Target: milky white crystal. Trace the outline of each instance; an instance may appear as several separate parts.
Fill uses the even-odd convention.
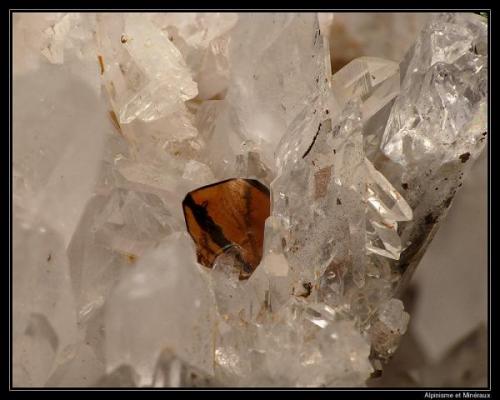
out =
[[[231,70],[231,79],[225,100],[226,107],[220,114],[215,125],[214,138],[224,137],[225,144],[221,151],[228,153],[224,158],[243,152],[241,145],[243,141],[249,141],[257,146],[263,162],[270,168],[275,169],[274,155],[281,139],[297,115],[310,107],[318,95],[318,88],[323,87],[328,76],[324,73],[325,61],[323,50],[323,40],[319,33],[317,18],[312,14],[241,14],[232,34],[228,51]],[[297,58],[295,54],[308,54],[303,58]],[[228,162],[233,162],[229,157]]]
[[[103,154],[104,136],[110,126],[106,119],[102,104],[94,92],[71,72],[69,66],[43,66],[35,73],[31,73],[20,76],[14,80],[13,107],[13,127],[16,132],[13,139],[13,167],[15,180],[14,199],[35,214],[45,216],[63,236],[64,244],[67,245],[93,189],[97,176],[100,160]]]
[[[146,121],[151,121],[173,113],[185,101],[197,96],[197,87],[180,52],[151,20],[148,14],[134,13],[129,13],[115,17],[111,15],[99,15],[98,22],[98,34],[103,58],[109,79],[113,84],[113,90],[118,91],[113,97],[117,100],[117,114],[121,123],[128,123],[137,118]],[[115,58],[117,54],[121,58]]]
[[[76,313],[73,294],[68,272],[68,261],[62,236],[51,226],[40,218],[36,218],[22,210],[17,209],[13,221],[13,311],[13,379],[16,386],[44,386],[51,373],[60,365],[72,357],[74,345],[77,339]]]
[[[99,164],[104,152],[104,136],[109,127],[101,101],[91,79],[85,80],[88,71],[79,68],[88,62],[85,55],[80,58],[67,57],[64,65],[51,65],[42,60],[35,71],[27,69],[15,75],[13,101],[13,194],[14,206],[13,227],[14,250],[13,263],[14,327],[15,335],[13,352],[14,364],[14,384],[18,386],[44,386],[55,372],[75,356],[80,338],[77,328],[77,308],[71,280],[67,247],[91,196],[98,176]],[[29,59],[30,48],[20,58]],[[70,47],[65,54],[75,55]]]
[[[194,246],[186,233],[174,233],[164,240],[158,246],[142,256],[140,260],[118,284],[106,305],[106,355],[108,372],[125,363],[133,365],[139,376],[138,385],[148,385],[152,383],[154,367],[162,350],[170,349],[191,364],[208,373],[213,372],[214,315],[213,300],[206,284],[201,267],[195,261]]]

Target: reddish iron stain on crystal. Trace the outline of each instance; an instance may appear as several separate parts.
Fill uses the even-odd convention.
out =
[[[270,198],[269,189],[256,180],[237,178],[223,181],[199,188],[187,194],[182,204],[187,228],[197,247],[198,262],[207,267],[211,268],[217,256],[229,249],[237,249],[245,272],[250,273],[254,271],[260,263],[263,252],[264,231],[265,221],[270,214]]]
[[[98,60],[100,68],[100,74],[103,75],[105,71],[104,61],[102,56],[100,55],[98,55]]]

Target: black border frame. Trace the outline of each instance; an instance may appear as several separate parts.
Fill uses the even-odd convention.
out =
[[[465,8],[433,8],[411,9],[392,8],[332,9],[327,7],[314,9],[294,8],[257,9],[253,8],[206,8],[202,6],[191,9],[181,8],[114,8],[97,7],[87,8],[38,8],[34,7],[20,8],[10,8],[8,12],[9,18],[8,25],[9,79],[8,83],[9,99],[8,117],[9,141],[8,147],[9,173],[9,218],[8,222],[9,232],[9,263],[8,276],[5,282],[9,285],[5,292],[8,296],[9,331],[8,368],[9,372],[8,385],[9,391],[153,391],[243,391],[250,390],[265,391],[269,390],[298,391],[329,391],[340,392],[344,395],[354,392],[361,395],[380,393],[388,397],[413,395],[417,398],[429,398],[433,395],[443,398],[439,395],[452,394],[454,398],[466,398],[454,396],[458,393],[469,392],[472,396],[468,398],[493,398],[492,365],[492,329],[493,321],[491,311],[493,302],[491,286],[494,275],[491,265],[491,175],[492,160],[491,155],[492,146],[491,135],[492,121],[491,117],[492,71],[492,9],[488,8],[477,9]],[[489,318],[487,322],[488,338],[488,388],[409,388],[405,389],[396,387],[372,388],[312,388],[308,389],[296,388],[112,388],[68,388],[64,387],[54,388],[34,388],[12,387],[12,337],[11,333],[12,325],[12,218],[12,174],[11,170],[13,153],[12,144],[12,40],[13,13],[40,12],[138,12],[142,11],[189,12],[242,12],[246,11],[261,12],[291,12],[295,11],[306,12],[438,12],[442,11],[457,12],[482,12],[487,13],[488,23],[488,44],[489,54],[488,65],[489,71],[487,161],[487,219],[488,241],[487,247],[488,273],[488,314]],[[196,1],[190,4],[194,6],[200,4]],[[95,2],[85,2],[89,6]]]

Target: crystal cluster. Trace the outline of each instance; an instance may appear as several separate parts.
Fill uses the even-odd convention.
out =
[[[332,75],[330,49],[323,27],[332,21],[315,14],[188,13],[75,14],[19,15],[14,20],[14,150],[13,289],[14,385],[19,386],[157,386],[361,386],[396,350],[410,320],[399,297],[460,186],[464,172],[485,146],[487,90],[487,23],[483,17],[471,14],[434,14],[401,64],[374,57],[357,58]],[[211,270],[197,263],[195,247],[186,230],[181,204],[186,193],[203,185],[234,177],[257,179],[271,188],[271,215],[266,221],[262,262],[248,280],[240,280],[233,252],[221,253]]]

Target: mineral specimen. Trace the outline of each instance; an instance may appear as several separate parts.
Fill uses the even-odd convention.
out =
[[[248,276],[257,267],[261,260],[264,235],[264,224],[269,215],[269,190],[258,181],[249,179],[232,179],[200,188],[186,195],[183,205],[187,228],[197,246],[198,263],[211,268],[215,259],[222,253],[230,251],[234,253],[234,259],[238,261],[238,268],[242,277]]]
[[[156,362],[161,352],[165,349],[169,348],[192,365],[208,373],[213,373],[214,357],[213,347],[215,330],[213,299],[200,267],[196,263],[194,247],[187,233],[173,233],[139,260],[137,267],[129,271],[118,284],[105,305],[106,356],[107,368],[110,372],[123,364],[131,365],[138,374],[138,385],[151,385]]]
[[[357,57],[332,75],[327,31],[332,25],[332,16],[309,13],[215,13],[171,14],[167,13],[81,14],[19,15],[14,21],[14,89],[13,348],[15,386],[72,385],[158,387],[203,386],[361,386],[393,356],[410,320],[400,296],[460,186],[464,174],[485,147],[487,91],[487,23],[484,17],[465,13],[433,14],[401,63],[374,57]]]
[[[394,103],[384,131],[378,156],[374,164],[405,196],[415,217],[401,228],[401,237],[408,246],[398,263],[398,269],[407,271],[400,287],[408,281],[436,231],[439,219],[444,218],[456,192],[462,183],[464,173],[484,148],[487,129],[487,24],[482,16],[465,13],[441,14],[432,20],[424,29],[402,63],[402,91]]]

